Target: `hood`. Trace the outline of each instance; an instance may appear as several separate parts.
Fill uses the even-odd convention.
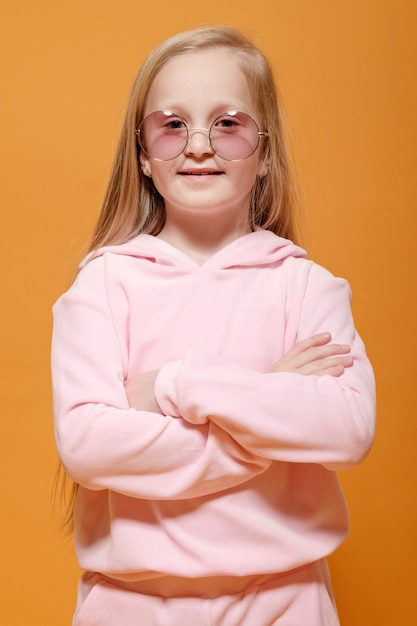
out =
[[[239,267],[259,267],[274,264],[289,257],[306,257],[306,252],[289,240],[278,236],[270,231],[258,228],[255,232],[245,235],[233,241],[209,258],[203,265],[219,269],[229,269]],[[183,252],[163,240],[149,234],[142,234],[124,244],[104,246],[88,254],[80,264],[80,269],[94,259],[108,254],[112,254],[145,259],[157,264],[177,267],[186,265],[195,267],[197,263]]]

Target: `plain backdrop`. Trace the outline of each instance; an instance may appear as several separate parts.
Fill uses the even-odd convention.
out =
[[[302,242],[312,258],[352,284],[354,317],[374,365],[378,389],[378,434],[374,450],[361,466],[340,474],[351,511],[351,534],[329,561],[343,626],[395,626],[416,623],[416,418],[416,199],[417,91],[416,87],[417,3],[413,0],[237,0],[198,3],[188,0],[150,2],[127,0],[1,0],[0,9],[1,246],[0,251],[1,376],[0,381],[1,552],[0,585],[2,623],[12,626],[70,625],[79,573],[71,545],[59,534],[59,512],[52,512],[51,491],[57,460],[53,436],[49,364],[52,303],[68,288],[98,215],[132,79],[143,58],[161,40],[177,31],[205,24],[229,24],[243,28],[272,60],[284,99],[304,201]]]

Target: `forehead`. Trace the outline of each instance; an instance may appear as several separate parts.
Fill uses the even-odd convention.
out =
[[[233,56],[233,52],[223,48],[212,49],[187,52],[175,57],[166,63],[157,74],[148,92],[145,109],[146,113],[157,110],[166,109],[171,109],[181,113],[181,109],[189,109],[195,111],[208,111],[208,109],[237,108],[253,114],[256,110],[247,80],[237,60]]]

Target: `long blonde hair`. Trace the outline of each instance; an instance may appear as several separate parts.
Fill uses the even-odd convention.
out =
[[[139,149],[135,132],[142,119],[147,95],[155,77],[167,62],[182,54],[217,47],[224,48],[234,55],[247,79],[250,90],[259,112],[261,126],[269,132],[264,148],[269,167],[266,176],[258,177],[253,190],[250,217],[251,227],[260,226],[284,237],[295,240],[294,212],[296,193],[296,186],[285,135],[282,109],[271,67],[264,55],[243,33],[231,27],[205,27],[176,34],[163,42],[150,53],[139,70],[134,82],[103,205],[90,244],[90,251],[104,245],[122,243],[143,232],[156,235],[161,231],[165,221],[164,202],[151,180],[143,174],[139,161]]]

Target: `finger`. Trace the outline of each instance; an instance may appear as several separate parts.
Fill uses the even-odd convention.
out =
[[[343,373],[344,369],[353,366],[353,357],[349,355],[347,356],[343,356],[324,359],[309,363],[297,370],[297,373],[304,375],[313,375],[322,376],[327,374],[334,375],[334,370],[336,369],[338,373],[336,375]]]
[[[295,368],[300,368],[310,364],[319,364],[326,359],[339,355],[343,355],[349,353],[351,348],[346,344],[331,344],[318,347],[313,347],[306,350],[302,353],[292,357],[291,362]]]
[[[302,359],[303,363],[311,362],[321,360],[338,355],[344,355],[350,352],[351,348],[349,344],[330,344],[328,345],[311,348],[306,351],[297,358]]]
[[[282,358],[271,366],[271,371],[281,371],[290,367],[291,370],[302,365],[313,359],[308,356],[308,351],[313,349],[319,346],[323,346],[328,343],[331,339],[330,333],[325,332],[307,338],[298,342],[281,357]]]
[[[345,369],[344,365],[338,364],[340,365],[335,365],[328,367],[328,368],[314,374],[320,377],[322,376],[329,375],[334,377],[338,377],[344,373]]]
[[[295,344],[286,354],[287,355],[295,356],[315,347],[324,345],[328,343],[331,339],[331,334],[327,332],[317,334],[300,341]]]
[[[331,333],[326,332],[317,334],[300,341],[282,356],[280,360],[273,364],[270,371],[273,372],[291,371],[296,372],[301,368],[310,364],[336,355],[347,354],[351,349],[349,345],[345,344],[329,344],[331,337]]]

